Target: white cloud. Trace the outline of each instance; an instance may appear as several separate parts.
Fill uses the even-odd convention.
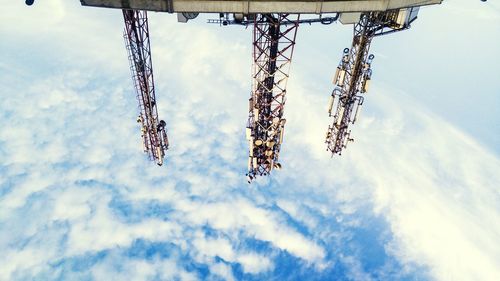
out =
[[[196,237],[192,242],[194,247],[201,256],[200,259],[210,263],[213,258],[218,257],[227,262],[240,263],[245,273],[256,274],[268,271],[273,267],[272,263],[268,257],[250,252],[246,252],[236,251],[231,243],[226,239],[216,239],[200,237]],[[216,274],[219,274],[223,269],[224,275],[227,275],[229,268],[225,267],[221,267],[220,262],[212,266]]]
[[[248,201],[236,198],[231,203],[200,204],[193,202],[182,202],[178,207],[178,209],[187,213],[186,218],[192,223],[200,225],[208,223],[213,227],[224,231],[235,232],[239,229],[245,231],[249,236],[261,240],[270,242],[280,249],[286,250],[292,254],[302,258],[309,262],[321,262],[325,255],[324,249],[291,228],[287,226],[285,222],[280,221],[279,217],[273,213],[254,206]]]
[[[405,108],[404,112],[391,99],[390,94],[370,99],[373,104],[388,111],[386,118],[376,118],[366,122],[363,127],[364,132],[356,146],[356,151],[350,151],[355,159],[361,176],[373,185],[375,208],[378,212],[387,216],[397,244],[394,254],[404,260],[408,260],[429,265],[435,278],[442,280],[494,280],[500,276],[497,261],[500,257],[500,249],[494,239],[500,234],[500,229],[495,222],[500,221],[498,206],[500,195],[495,189],[500,180],[497,172],[500,166],[499,160],[486,151],[476,142],[433,114],[417,106],[412,99],[400,94],[398,103],[413,104],[412,109]],[[385,130],[388,126],[398,130]],[[390,119],[390,124],[384,121]]]
[[[253,274],[255,274],[268,271],[268,270],[272,269],[273,265],[269,258],[251,253],[240,255],[237,260],[243,267],[244,271]]]
[[[232,273],[231,268],[228,266],[222,263],[216,263],[216,264],[211,266],[210,268],[210,272],[221,277],[225,280],[230,281],[236,280]]]
[[[150,261],[140,260],[136,260],[129,258],[124,258],[118,253],[112,253],[101,262],[91,269],[92,277],[96,280],[179,280],[199,280],[196,275],[184,270],[178,266],[176,261],[172,259],[167,259],[161,260],[156,258]],[[121,262],[117,262],[118,259]]]
[[[17,185],[15,189],[11,192],[2,198],[1,197],[0,203],[5,210],[10,210],[21,207],[26,203],[27,197],[35,193],[40,192],[49,187],[54,181],[54,176],[42,174],[38,172],[35,172],[26,177],[22,182]],[[5,215],[6,217],[8,213],[6,211]]]
[[[93,198],[91,205],[92,211],[92,216],[85,220],[73,221],[71,230],[68,234],[68,240],[67,253],[69,256],[85,254],[87,252],[94,252],[102,250],[124,246],[128,246],[136,239],[145,239],[149,241],[157,241],[174,240],[180,236],[180,229],[175,223],[167,222],[157,219],[144,219],[137,223],[129,223],[121,222],[119,218],[111,213],[112,212],[108,205],[111,198],[102,194],[97,198]]]
[[[493,240],[500,234],[500,229],[495,222],[500,221],[499,207],[500,195],[495,188],[500,182],[498,172],[500,161],[477,142],[432,113],[422,108],[412,99],[400,94],[396,103],[389,93],[388,97],[374,97],[372,103],[388,112],[392,128],[398,128],[398,134],[382,129],[388,125],[381,117],[367,121],[363,127],[366,133],[357,145],[358,151],[354,152],[359,172],[374,186],[375,208],[379,213],[387,215],[396,239],[400,242],[399,255],[430,265],[436,278],[440,280],[452,279],[457,280],[496,280],[500,274],[494,262],[500,258],[500,249]],[[403,109],[398,104],[412,105],[411,109],[407,107]]]
[[[135,104],[121,39],[121,16],[118,12],[63,4],[54,18],[42,20],[21,15],[22,23],[14,29],[0,28],[0,33],[18,43],[36,32],[28,27],[44,24],[43,28],[53,39],[38,35],[32,39],[47,45],[31,56],[36,62],[18,68],[12,43],[3,47],[10,56],[0,63],[4,85],[0,107],[4,114],[0,138],[2,162],[0,169],[0,249],[4,254],[1,258],[0,279],[31,279],[42,274],[54,275],[63,270],[52,268],[58,262],[105,253],[103,258],[88,266],[93,278],[99,280],[200,279],[199,273],[185,264],[208,268],[210,278],[239,279],[231,263],[240,264],[244,273],[265,275],[280,267],[280,255],[293,259],[295,272],[318,274],[342,267],[349,269],[345,277],[360,280],[377,279],[365,259],[365,248],[379,247],[386,250],[382,258],[396,257],[409,277],[422,267],[429,267],[435,279],[497,280],[500,251],[496,242],[499,233],[498,159],[452,125],[420,107],[417,102],[389,87],[376,86],[367,98],[361,122],[353,128],[356,140],[341,157],[330,158],[323,145],[324,132],[329,122],[324,109],[329,94],[314,93],[311,89],[321,91],[316,75],[294,63],[286,111],[287,125],[282,157],[285,169],[248,187],[244,181],[246,151],[243,130],[245,124],[250,82],[250,31],[220,29],[221,33],[214,33],[212,27],[174,24],[175,18],[152,13],[153,51],[160,115],[167,120],[172,147],[168,154],[166,167],[157,168],[141,154],[138,130],[134,124]],[[168,253],[150,258],[128,256],[126,251],[138,240],[154,243],[169,243],[183,255]],[[367,231],[378,239],[371,244],[356,236],[358,229],[370,228],[375,219],[387,220],[388,229]],[[245,240],[255,240],[264,245],[259,250]],[[50,5],[28,13],[51,11]],[[239,34],[230,40],[223,32]],[[51,67],[46,67],[45,55]]]

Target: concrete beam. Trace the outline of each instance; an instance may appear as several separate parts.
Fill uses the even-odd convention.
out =
[[[322,13],[345,12],[382,11],[401,8],[440,4],[443,0],[213,0],[110,0],[80,0],[81,4],[85,6],[90,6],[121,9],[126,8],[162,12],[188,12],[211,13],[267,13],[313,13],[318,14]]]

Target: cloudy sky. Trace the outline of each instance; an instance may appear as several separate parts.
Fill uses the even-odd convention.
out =
[[[332,88],[331,79],[343,49],[351,44],[352,27],[339,24],[300,27],[288,87],[285,140],[281,155],[283,169],[248,186],[245,179],[247,150],[244,133],[251,82],[251,29],[205,24],[206,15],[186,24],[177,23],[175,14],[149,13],[159,114],[166,121],[172,145],[163,168],[149,162],[141,151],[140,131],[135,121],[137,109],[122,36],[123,23],[121,11],[83,7],[76,1],[39,1],[29,8],[21,1],[7,1],[0,10],[0,125],[0,280],[500,280],[500,114],[497,108],[500,104],[500,3],[466,0],[446,1],[441,5],[422,9],[412,29],[373,40],[373,87],[367,95],[360,122],[352,128],[355,140],[339,158],[325,152],[324,133],[330,121],[325,110]]]

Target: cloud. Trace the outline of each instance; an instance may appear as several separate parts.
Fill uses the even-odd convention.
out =
[[[2,84],[0,146],[0,248],[2,252],[0,275],[1,280],[39,279],[168,279],[194,280],[331,279],[374,280],[425,279],[494,280],[499,275],[496,263],[500,252],[495,242],[499,229],[498,158],[462,131],[425,108],[408,94],[389,86],[383,75],[367,98],[361,121],[352,128],[355,140],[341,157],[330,158],[323,144],[324,131],[329,122],[324,109],[331,86],[317,82],[323,77],[300,64],[308,57],[295,61],[289,85],[286,113],[287,123],[282,156],[284,169],[249,186],[245,183],[246,149],[244,134],[250,85],[250,30],[225,29],[197,24],[180,25],[164,14],[151,14],[154,65],[160,114],[167,122],[172,146],[168,153],[166,167],[157,167],[141,154],[139,132],[135,124],[136,106],[121,37],[121,16],[119,12],[64,4],[54,19],[41,20],[22,15],[23,23],[14,30],[0,29],[4,38],[14,38],[0,48],[6,55],[0,63]],[[55,38],[34,37],[41,46],[38,52],[16,50],[33,32],[27,27],[39,23]]]
[[[382,131],[382,137],[377,137],[368,130],[365,139],[379,142],[358,155],[358,165],[374,188],[376,211],[386,214],[391,224],[391,229],[395,235],[395,243],[399,243],[398,255],[403,259],[412,259],[430,264],[434,275],[438,280],[457,279],[468,279],[487,280],[496,279],[500,274],[495,264],[500,254],[500,249],[494,241],[500,230],[494,222],[500,219],[497,204],[500,199],[500,195],[495,188],[500,181],[497,171],[500,166],[499,160],[473,140],[433,114],[423,109],[418,109],[414,112],[397,108],[392,100],[384,98],[378,98],[381,107],[390,107],[394,115],[409,116],[394,123],[384,124],[383,120],[372,119],[366,122],[362,127],[375,127],[379,135]],[[411,99],[401,95],[399,100],[405,104],[414,104]],[[384,126],[399,128],[396,135],[390,129],[384,133]],[[368,146],[367,141],[361,140],[361,145]],[[375,155],[395,155],[389,158]]]
[[[211,265],[210,271],[226,280],[230,281],[235,280],[235,278],[232,273],[232,271],[230,267],[222,263],[218,263],[212,266]]]
[[[104,260],[96,264],[91,270],[91,277],[96,280],[107,280],[111,279],[116,280],[181,280],[198,280],[196,275],[180,268],[175,259],[158,259],[154,258],[151,260],[139,260],[131,258],[127,258],[123,259],[123,253],[118,252],[107,255]]]
[[[246,200],[237,199],[230,203],[206,204],[198,204],[191,202],[178,206],[178,209],[187,213],[185,218],[192,224],[196,224],[200,225],[207,224],[211,225],[213,228],[231,232],[236,231],[245,231],[250,237],[254,237],[259,240],[270,242],[280,249],[286,250],[294,255],[311,262],[318,262],[322,260],[325,254],[322,248],[287,226],[279,220],[279,217],[270,212],[254,206],[254,205]]]
[[[273,267],[272,263],[268,257],[259,255],[251,252],[236,252],[230,242],[225,239],[213,239],[209,238],[207,239],[202,235],[196,238],[192,241],[194,247],[202,257],[201,260],[209,261],[216,257],[220,258],[227,262],[237,263],[241,265],[245,273],[256,274],[268,271]],[[212,266],[216,269],[216,274],[220,275],[222,274],[227,277],[229,272],[231,272],[227,266],[223,266],[220,262]]]

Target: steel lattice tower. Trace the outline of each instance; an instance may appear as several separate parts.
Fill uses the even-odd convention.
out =
[[[344,49],[343,57],[337,69],[333,82],[336,86],[332,93],[330,98],[328,112],[330,117],[333,117],[333,123],[328,128],[326,136],[327,151],[329,151],[333,154],[341,154],[342,150],[346,147],[347,143],[354,140],[350,137],[351,131],[348,126],[355,123],[358,118],[359,113],[364,100],[363,94],[367,92],[372,73],[371,66],[374,55],[369,55],[369,51],[372,40],[375,36],[391,33],[409,28],[410,20],[413,11],[411,10],[402,12],[398,10],[383,12],[371,12],[361,14],[360,21],[354,25],[354,33],[351,48]],[[418,9],[415,10],[415,16],[412,20],[416,19],[416,15]],[[335,112],[332,116],[332,108],[335,108]]]
[[[278,162],[280,150],[283,139],[285,121],[283,117],[286,98],[286,88],[299,20],[299,14],[260,14],[255,17],[253,33],[253,78],[252,93],[249,103],[249,115],[247,127],[247,138],[249,142],[248,179],[249,183],[257,176],[268,175],[273,168],[280,168],[282,164]]]
[[[166,150],[168,149],[169,144],[165,128],[166,124],[164,120],[159,120],[156,102],[153,73],[149,35],[147,12],[139,10],[128,10],[124,9],[123,14],[125,25],[124,37],[126,44],[132,77],[136,91],[140,114],[136,120],[141,126],[141,135],[143,139],[143,148],[151,160],[155,161],[158,165],[162,165]]]
[[[327,151],[340,155],[349,141],[353,141],[349,126],[357,121],[372,74],[371,66],[374,56],[369,54],[372,39],[376,36],[407,29],[417,17],[419,7],[429,5],[440,4],[443,0],[376,0],[364,1],[350,0],[342,1],[332,0],[326,1],[312,0],[290,1],[259,0],[251,1],[234,0],[220,1],[191,1],[171,0],[167,1],[145,0],[124,1],[120,0],[79,0],[85,6],[116,8],[122,9],[125,22],[125,40],[129,55],[130,66],[139,104],[140,113],[137,119],[141,126],[144,150],[152,160],[161,166],[169,144],[164,121],[159,119],[156,103],[147,16],[146,11],[177,13],[177,21],[184,23],[194,19],[201,13],[218,13],[219,19],[209,19],[207,23],[215,23],[221,26],[236,25],[253,28],[253,47],[252,86],[246,129],[246,135],[249,145],[248,172],[246,173],[249,183],[258,176],[265,176],[270,174],[272,170],[282,168],[279,158],[282,146],[285,122],[284,115],[284,108],[286,100],[286,89],[298,25],[314,23],[330,24],[338,20],[343,24],[354,24],[354,34],[351,47],[344,49],[343,57],[337,68],[334,80],[335,86],[331,94],[328,112],[332,122],[327,131],[326,137]]]

